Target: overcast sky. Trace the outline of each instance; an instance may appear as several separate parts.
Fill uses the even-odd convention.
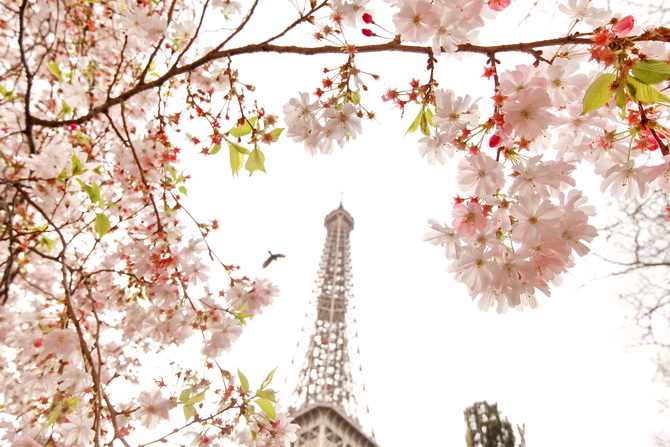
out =
[[[229,358],[223,361],[233,370],[239,367],[256,385],[272,368],[279,367],[278,377],[295,376],[302,365],[302,357],[292,366],[298,341],[308,335],[302,332],[326,234],[323,219],[342,202],[356,221],[352,236],[352,258],[358,339],[372,424],[380,447],[423,445],[465,446],[463,410],[477,400],[497,402],[502,413],[514,424],[525,423],[528,447],[650,446],[652,432],[664,425],[655,402],[660,390],[651,381],[654,371],[648,352],[625,348],[633,341],[623,327],[624,310],[615,297],[620,285],[604,278],[608,269],[593,258],[581,259],[561,287],[554,287],[552,297],[539,296],[540,309],[522,313],[511,311],[503,315],[479,312],[462,285],[452,280],[443,251],[422,241],[429,217],[450,222],[451,201],[455,193],[455,166],[428,166],[418,153],[416,136],[402,136],[417,112],[410,108],[404,120],[378,98],[386,87],[404,85],[426,65],[422,55],[359,55],[359,67],[382,75],[363,102],[378,113],[378,121],[364,123],[364,134],[333,155],[313,157],[285,138],[265,151],[267,175],[231,177],[226,150],[214,157],[189,161],[191,207],[199,218],[218,217],[223,229],[212,239],[223,262],[241,264],[243,273],[269,276],[283,291],[276,304],[250,324]],[[257,87],[255,95],[268,111],[281,112],[281,106],[299,91],[312,91],[318,86],[320,68],[342,64],[337,58],[262,55],[255,59],[245,57],[240,73]],[[476,57],[472,63],[440,60],[439,83],[461,95],[490,96],[486,81],[479,79],[485,59]],[[525,11],[518,0],[507,14],[512,17],[502,36],[483,41],[506,44],[539,36],[520,31],[515,24]],[[264,270],[259,269],[269,250],[287,255]],[[603,209],[604,199],[592,190],[584,191]],[[548,15],[534,23],[544,27],[557,22]],[[597,249],[603,254],[610,248],[598,242]],[[502,62],[512,68],[515,62],[503,56]]]

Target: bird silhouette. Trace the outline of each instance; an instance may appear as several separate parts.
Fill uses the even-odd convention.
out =
[[[266,268],[271,262],[277,260],[278,258],[282,258],[286,256],[282,254],[273,254],[272,252],[268,251],[268,252],[270,255],[265,261],[262,266],[262,268]]]

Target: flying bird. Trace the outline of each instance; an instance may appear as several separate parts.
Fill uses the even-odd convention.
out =
[[[282,254],[273,254],[272,252],[268,251],[268,252],[270,255],[267,260],[263,263],[262,268],[266,268],[271,262],[277,260],[278,258],[282,258],[286,256]]]

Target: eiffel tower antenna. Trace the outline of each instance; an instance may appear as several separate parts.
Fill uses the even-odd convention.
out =
[[[350,251],[350,234],[354,227],[354,220],[340,202],[339,207],[327,215],[324,222],[327,233],[316,282],[316,317],[309,332],[309,341],[305,363],[300,372],[298,385],[295,392],[298,405],[295,422],[301,426],[295,446],[300,447],[378,447],[372,433],[366,434],[361,427],[362,403],[358,401],[363,389],[360,370],[354,371],[354,360],[359,354],[353,347],[355,335],[352,326],[353,321],[347,313],[351,306],[350,300],[353,296]]]

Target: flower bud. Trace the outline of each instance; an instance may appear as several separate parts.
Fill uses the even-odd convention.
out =
[[[376,35],[373,31],[372,31],[369,29],[362,29],[362,34],[367,37],[377,36]]]
[[[634,19],[631,15],[627,15],[629,16],[624,17],[615,25],[612,28],[615,33],[620,36],[625,36],[629,34],[632,30],[634,26]]]
[[[500,144],[501,140],[501,137],[498,135],[492,135],[489,141],[489,147],[494,148],[492,147],[496,147]]]
[[[363,21],[367,24],[374,24],[374,22],[371,14],[367,13],[364,13],[362,17]]]

